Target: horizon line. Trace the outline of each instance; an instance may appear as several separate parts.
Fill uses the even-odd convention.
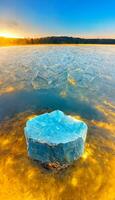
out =
[[[4,36],[0,36],[0,38],[9,39],[34,39],[49,38],[53,38],[51,37],[57,38],[55,37],[60,38],[61,37],[72,38],[87,39],[108,39],[112,40],[110,39],[115,40],[115,38],[109,37],[104,37],[100,36],[98,37],[94,37],[90,36],[92,37],[89,37],[85,36],[87,37],[79,36],[75,36],[61,35],[49,35],[51,36],[45,35],[47,36],[29,36],[25,37],[21,36],[17,37],[19,36],[15,37],[10,37]]]

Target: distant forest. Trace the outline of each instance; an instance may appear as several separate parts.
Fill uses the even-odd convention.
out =
[[[0,37],[0,46],[11,45],[22,45],[29,44],[27,45],[32,44],[115,44],[115,39],[93,39],[77,38],[73,37],[59,36],[58,37],[54,36],[52,37],[36,38],[10,38]]]

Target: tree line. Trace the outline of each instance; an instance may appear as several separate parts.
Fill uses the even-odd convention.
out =
[[[115,39],[91,39],[79,38],[63,36],[54,36],[50,37],[36,38],[10,38],[0,37],[0,44],[1,46],[8,45],[21,45],[38,44],[115,44]]]

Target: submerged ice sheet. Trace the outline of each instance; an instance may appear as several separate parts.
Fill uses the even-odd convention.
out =
[[[79,120],[76,120],[69,116],[65,115],[62,111],[57,110],[50,113],[46,113],[27,121],[25,129],[25,134],[28,147],[28,152],[30,157],[33,159],[41,161],[43,163],[55,162],[64,163],[69,163],[81,156],[84,150],[84,146],[87,132],[87,125],[83,122]]]

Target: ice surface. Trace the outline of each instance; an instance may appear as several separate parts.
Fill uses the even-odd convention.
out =
[[[87,130],[87,125],[83,122],[79,120],[76,120],[69,116],[65,115],[62,111],[57,110],[50,113],[46,113],[33,118],[33,119],[27,121],[25,129],[25,134],[28,147],[28,151],[29,155],[32,159],[38,160],[44,163],[54,162],[65,163],[69,163],[81,156],[84,150],[84,146],[86,138]]]
[[[102,96],[113,98],[113,93],[110,91],[114,90],[115,80],[115,69],[114,65],[115,61],[115,47],[113,46],[65,46],[30,46],[6,47],[8,48],[2,47],[0,49],[0,93],[4,92],[8,86],[12,86],[14,89],[14,91],[19,90],[26,90],[53,89],[57,89],[63,90],[67,92],[69,96],[80,97],[84,96],[91,99],[96,99],[95,96],[102,100]],[[76,87],[68,81],[71,76],[71,79],[76,81]]]

